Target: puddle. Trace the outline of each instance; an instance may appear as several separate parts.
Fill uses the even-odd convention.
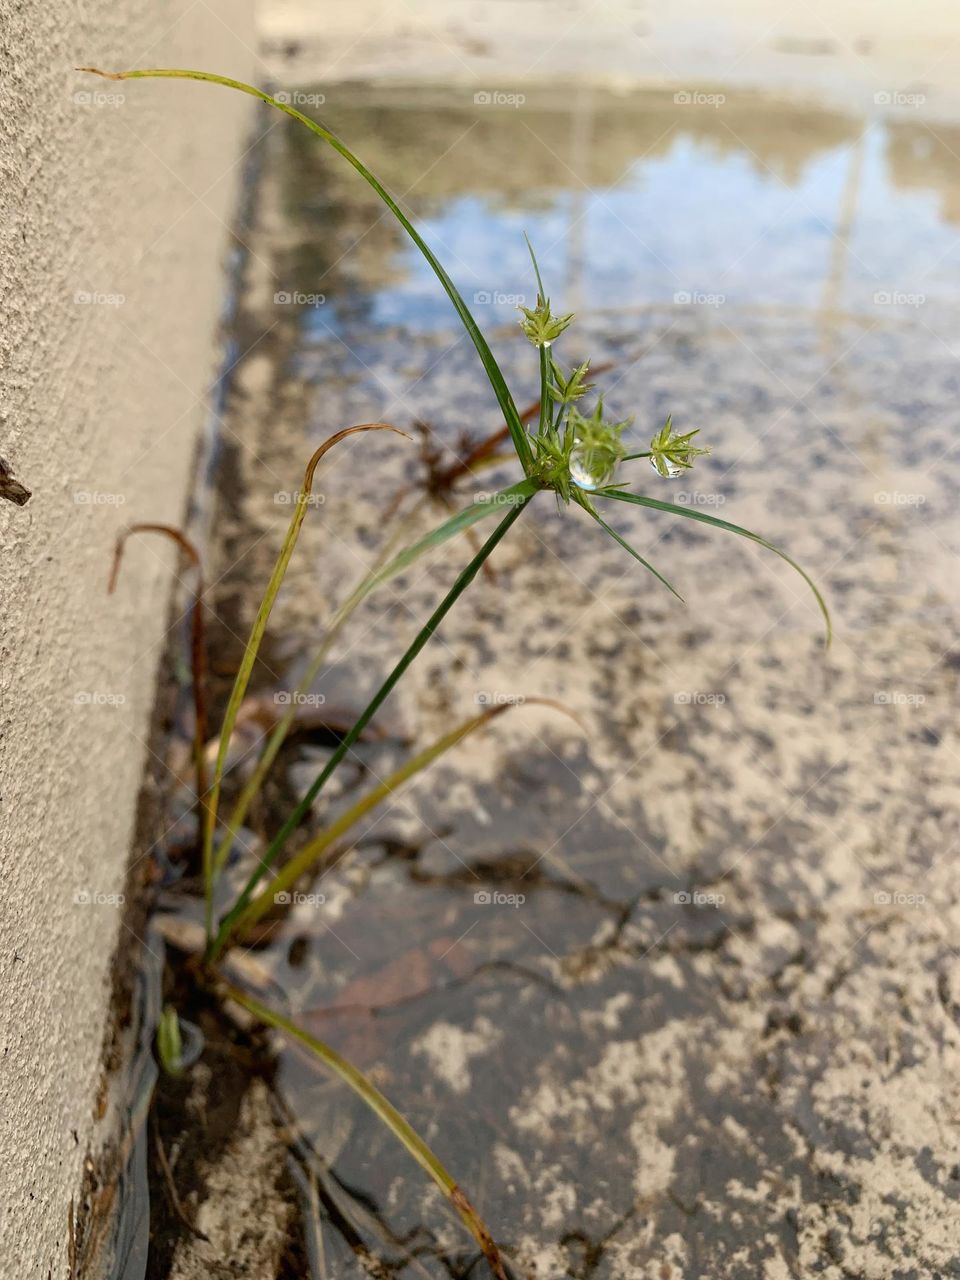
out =
[[[614,511],[610,519],[688,598],[685,609],[577,513],[539,499],[421,657],[380,718],[386,736],[359,749],[328,791],[324,814],[480,705],[538,695],[561,699],[586,722],[588,737],[547,708],[520,705],[393,799],[296,907],[255,957],[295,1015],[373,1077],[461,1180],[524,1277],[640,1278],[958,1274],[956,1126],[941,1091],[956,1066],[958,899],[949,863],[958,832],[957,486],[960,129],[815,110],[752,94],[678,104],[672,92],[532,91],[522,107],[477,105],[471,92],[351,87],[330,92],[322,116],[399,195],[473,307],[522,403],[536,396],[535,359],[516,328],[516,301],[533,296],[522,230],[532,236],[555,309],[578,314],[557,355],[613,364],[601,379],[611,414],[635,417],[640,449],[669,411],[681,431],[699,427],[714,453],[672,484],[635,463],[641,490],[747,525],[788,548],[826,589],[838,634],[825,656],[816,611],[791,573],[752,547],[682,521]],[[429,422],[447,461],[498,421],[480,369],[435,281],[349,169],[306,136],[278,124],[266,144],[245,286],[231,338],[242,355],[225,399],[224,465],[214,562],[215,671],[231,670],[290,514],[284,502],[317,441],[355,421]],[[479,1276],[480,1266],[434,1191],[383,1127],[297,1054],[281,1047],[275,1083],[315,1186],[317,1275]],[[420,474],[416,448],[370,435],[331,454],[277,610],[261,688],[286,689],[332,611],[378,553],[385,506]],[[334,706],[358,709],[470,555],[462,540],[384,589],[355,615],[317,689]],[[276,827],[278,801],[303,791],[330,747],[313,741],[288,752],[275,795],[251,820],[251,843]],[[445,510],[424,495],[401,505],[408,536],[439,523]],[[513,474],[509,467],[460,486],[464,500]]]

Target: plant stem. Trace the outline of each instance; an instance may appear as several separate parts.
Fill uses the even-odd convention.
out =
[[[209,801],[204,810],[203,837],[202,841],[206,931],[209,943],[213,934],[213,896],[217,865],[214,848],[217,814],[226,760],[237,715],[250,679],[272,609],[280,590],[307,511],[316,468],[327,451],[349,436],[370,431],[388,431],[410,439],[405,433],[386,423],[368,423],[350,427],[335,433],[314,451],[306,467],[301,490],[296,493],[294,512],[244,650],[222,722]]]
[[[455,602],[471,583],[482,566],[523,510],[530,498],[519,494],[512,509],[457,578],[453,586],[424,625],[350,730],[341,741],[307,792],[292,812],[258,863],[234,905],[223,919],[208,952],[208,960],[212,961],[220,954],[233,932],[238,920],[245,910],[258,883],[277,857],[290,836],[308,812],[327,781],[357,741],[366,726],[435,632]]]
[[[239,936],[256,923],[276,903],[277,895],[284,893],[319,862],[328,851],[367,814],[404,784],[470,735],[517,704],[502,704],[493,707],[461,723],[413,756],[370,791],[365,794],[313,838],[288,861],[269,884],[252,901],[234,925],[234,933]],[[550,699],[532,697],[524,699],[524,705],[543,705],[552,707],[569,715],[583,728],[581,722],[563,706]]]

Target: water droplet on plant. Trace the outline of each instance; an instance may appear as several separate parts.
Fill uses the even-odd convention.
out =
[[[569,460],[570,480],[581,489],[591,491],[606,485],[612,479],[616,466],[616,461],[611,459],[607,451],[599,451],[582,444],[576,444],[571,452]]]
[[[651,465],[656,472],[662,478],[674,479],[680,477],[683,473],[684,468],[677,465],[664,457],[658,459],[651,459]]]

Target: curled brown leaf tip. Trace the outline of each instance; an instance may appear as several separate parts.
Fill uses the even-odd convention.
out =
[[[127,72],[115,73],[106,71],[90,66],[73,68],[78,72],[91,73],[107,79],[119,81],[127,78]]]
[[[324,454],[331,448],[345,438],[353,434],[371,431],[387,431],[399,435],[405,439],[410,440],[409,434],[390,424],[378,422],[355,425],[337,432],[330,436],[312,455],[306,467],[303,485],[303,491],[306,495],[310,493],[316,468]]]

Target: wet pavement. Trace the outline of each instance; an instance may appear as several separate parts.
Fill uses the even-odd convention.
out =
[[[582,516],[539,497],[425,652],[380,717],[388,736],[357,751],[326,793],[318,821],[367,783],[481,705],[539,695],[560,699],[582,718],[586,733],[547,707],[520,705],[396,797],[320,879],[258,958],[299,1018],[371,1074],[466,1186],[522,1276],[629,1280],[960,1276],[960,1116],[953,1100],[960,1071],[957,682],[960,264],[960,128],[808,108],[762,96],[620,92],[586,86],[530,92],[521,105],[475,102],[472,91],[353,86],[328,93],[322,115],[402,199],[470,302],[522,404],[536,396],[535,356],[516,328],[516,302],[534,297],[522,231],[534,241],[555,310],[578,312],[556,355],[613,364],[598,380],[616,417],[633,416],[639,449],[670,412],[680,431],[699,427],[713,454],[682,479],[664,483],[642,462],[630,464],[639,490],[741,523],[790,550],[823,586],[834,614],[835,644],[825,653],[818,614],[800,579],[761,549],[690,522],[617,506],[604,514],[687,598],[685,608]],[[478,362],[430,272],[342,161],[281,121],[268,138],[235,340],[243,355],[226,401],[227,486],[213,604],[242,634],[277,549],[307,455],[328,433],[358,421],[429,422],[449,461],[498,420]],[[454,1221],[391,1135],[295,1052],[284,1049],[277,1080],[321,1188],[318,1275],[478,1276]],[[367,435],[331,454],[274,619],[269,679],[288,688],[332,612],[390,535],[381,513],[420,473],[415,446]],[[355,614],[316,690],[332,704],[361,706],[471,554],[461,538],[383,589]],[[408,537],[438,524],[446,510],[423,494],[407,496],[397,519]],[[517,475],[509,464],[459,485],[462,502]],[[305,746],[287,781],[304,790],[326,751]]]

